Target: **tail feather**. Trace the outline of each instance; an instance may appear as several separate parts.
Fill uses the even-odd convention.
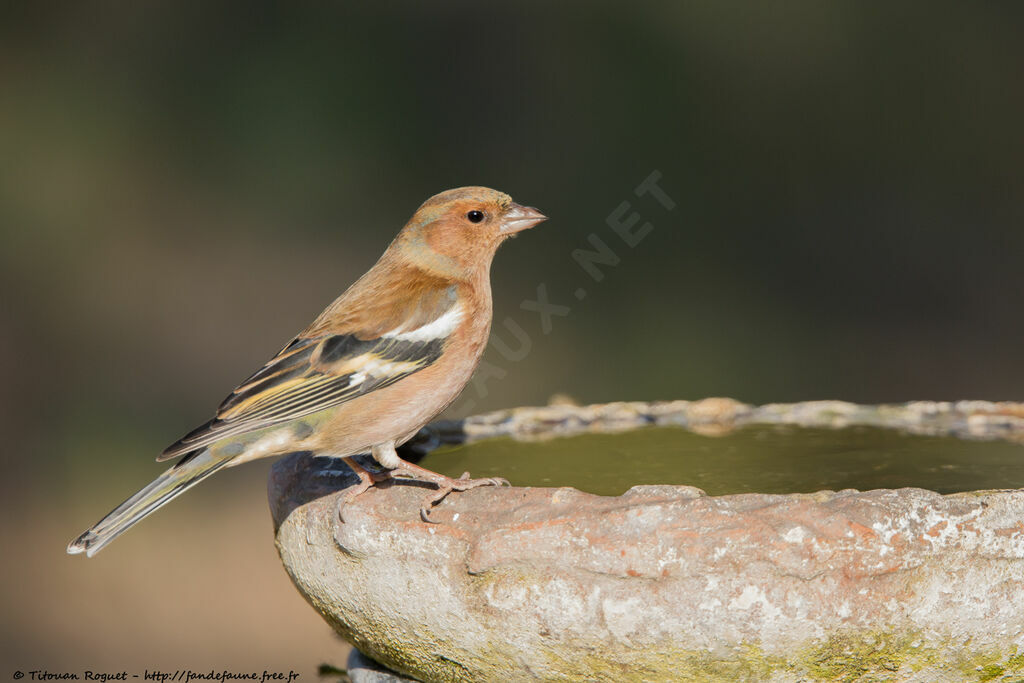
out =
[[[67,551],[70,555],[85,552],[89,558],[146,516],[230,462],[230,458],[214,457],[208,449],[201,449],[190,453],[150,484],[129,498],[68,545]]]

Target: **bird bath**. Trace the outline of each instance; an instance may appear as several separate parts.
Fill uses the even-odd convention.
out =
[[[269,490],[281,559],[300,592],[339,633],[370,657],[419,680],[861,680],[978,681],[1024,675],[1024,489],[1024,424],[1024,405],[981,401],[870,406],[825,402],[754,407],[721,398],[695,402],[637,403],[514,409],[431,426],[404,453],[420,452],[422,465],[451,475],[505,476],[514,488],[482,488],[450,496],[434,511],[435,525],[417,519],[425,488],[407,484],[377,486],[344,507],[344,523],[336,515],[338,492],[356,481],[344,467],[298,454],[275,464]],[[354,659],[353,680],[366,673]]]

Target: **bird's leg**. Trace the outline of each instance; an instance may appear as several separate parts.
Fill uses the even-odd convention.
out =
[[[372,455],[381,465],[389,469],[388,475],[394,478],[405,478],[432,483],[438,487],[438,491],[427,498],[419,511],[424,522],[435,523],[429,516],[431,509],[453,491],[463,491],[483,486],[494,486],[511,485],[508,481],[502,478],[491,478],[471,479],[467,471],[458,480],[439,474],[403,460],[398,456],[393,441],[372,448]]]
[[[359,479],[359,483],[354,486],[347,489],[339,498],[337,509],[339,519],[344,520],[341,513],[343,507],[349,502],[366,491],[369,488],[379,481],[389,478],[390,474],[376,475],[367,470],[357,463],[353,457],[343,457],[342,459],[349,468],[356,474]]]

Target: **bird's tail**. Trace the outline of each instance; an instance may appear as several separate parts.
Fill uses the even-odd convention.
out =
[[[89,558],[146,516],[230,462],[231,458],[214,456],[209,449],[199,449],[188,454],[150,484],[129,498],[69,544],[67,550],[70,555],[85,552]]]

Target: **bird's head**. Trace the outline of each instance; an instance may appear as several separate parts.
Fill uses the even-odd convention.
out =
[[[459,278],[468,277],[488,267],[497,248],[504,240],[545,220],[545,216],[535,209],[517,204],[507,194],[484,187],[464,187],[445,191],[430,198],[420,206],[396,240],[403,256],[438,274]]]

